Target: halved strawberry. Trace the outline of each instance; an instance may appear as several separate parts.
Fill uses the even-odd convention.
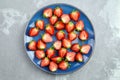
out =
[[[73,10],[70,14],[71,19],[75,21],[79,21],[78,20],[80,16],[80,12],[77,10]]]
[[[55,50],[52,48],[50,48],[46,50],[46,54],[48,58],[52,58],[55,54]]]
[[[76,39],[77,38],[77,34],[75,32],[72,32],[68,33],[68,39],[72,41]]]
[[[46,57],[42,59],[40,63],[40,66],[43,67],[48,66],[50,62],[50,60]]]
[[[81,52],[77,53],[75,57],[76,61],[81,62],[83,61],[83,57],[81,53],[79,53]]]
[[[80,52],[84,54],[88,54],[88,53],[90,50],[91,46],[87,44],[85,44],[81,46]]]
[[[76,52],[80,51],[80,45],[78,43],[74,43],[71,48],[72,51]]]
[[[58,18],[57,16],[53,15],[54,16],[50,17],[49,22],[53,25],[57,22]]]
[[[36,58],[41,59],[45,57],[45,52],[42,50],[36,50],[35,53]]]
[[[68,39],[63,39],[62,42],[63,47],[68,48],[72,47],[71,46],[71,41]]]
[[[49,70],[53,72],[57,71],[58,67],[58,65],[54,62],[51,61],[49,65]]]
[[[84,29],[84,24],[82,20],[81,20],[77,22],[75,26],[77,31],[80,31]]]
[[[76,56],[75,52],[67,52],[66,56],[66,60],[72,62],[74,62],[75,58],[75,54]]]
[[[63,14],[61,17],[62,22],[66,24],[70,21],[70,18],[68,14]]]
[[[56,33],[56,38],[59,40],[61,40],[65,38],[65,34],[64,31],[61,30]]]
[[[62,48],[58,51],[60,52],[58,53],[60,57],[63,57],[61,58],[65,57],[66,53],[67,53],[67,49],[66,48]]]
[[[46,8],[43,12],[43,16],[46,18],[48,18],[52,16],[52,9],[50,8]]]
[[[53,40],[51,36],[49,35],[51,34],[45,33],[44,35],[43,33],[42,40],[47,43],[48,42],[52,42]]]
[[[35,26],[41,30],[45,29],[44,28],[44,21],[42,20],[37,20],[35,24]]]
[[[75,27],[73,22],[68,22],[70,23],[67,23],[65,28],[67,32],[69,32],[73,31]]]
[[[50,34],[51,35],[55,34],[54,33],[54,27],[52,25],[48,24],[46,26],[46,32]]]
[[[33,41],[30,41],[28,45],[28,49],[33,51],[37,49],[36,46],[37,42],[36,44],[36,41],[32,40]]]
[[[37,44],[37,48],[40,49],[45,49],[46,48],[46,44],[41,40],[38,40]]]
[[[65,27],[63,22],[62,21],[58,21],[57,23],[56,21],[55,27],[57,30],[61,30],[65,28],[63,27]]]
[[[52,61],[56,63],[60,63],[62,60],[62,58],[58,56],[56,57],[51,58]]]
[[[63,62],[60,62],[58,66],[60,68],[58,69],[65,70],[69,67],[69,63],[65,61],[61,61]]]
[[[30,29],[29,32],[29,36],[33,37],[38,35],[39,33],[39,29],[35,27],[34,27]]]
[[[88,32],[84,30],[82,30],[79,34],[79,39],[82,40],[87,40],[89,35],[88,36]]]
[[[60,49],[62,45],[61,41],[55,41],[53,45],[53,47],[57,50],[59,50]]]
[[[61,17],[62,13],[63,13],[62,8],[58,7],[57,6],[54,10],[54,15],[58,16],[56,17]]]

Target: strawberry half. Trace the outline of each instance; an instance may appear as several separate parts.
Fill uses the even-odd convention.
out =
[[[75,52],[67,52],[66,56],[66,60],[72,62],[74,62],[75,58],[75,54],[76,56]]]
[[[37,48],[40,49],[45,49],[46,48],[46,44],[41,40],[38,40],[37,44]]]
[[[60,57],[55,57],[51,58],[52,61],[56,63],[60,63],[62,60],[62,58]]]
[[[72,32],[68,33],[68,39],[72,41],[76,39],[77,38],[77,34],[75,32]]]
[[[37,20],[35,24],[35,26],[41,30],[45,29],[44,28],[44,21],[42,20]]]
[[[46,54],[48,58],[52,58],[55,54],[55,50],[51,48],[50,48],[46,50]]]
[[[61,17],[62,22],[66,24],[70,21],[70,18],[68,14],[63,14]]]
[[[76,52],[80,51],[80,45],[78,43],[74,43],[71,48],[72,51]]]
[[[54,10],[54,15],[58,16],[56,17],[61,17],[61,16],[63,12],[61,8],[60,7],[56,7]]]
[[[67,52],[67,49],[65,48],[61,48],[59,51],[59,56],[63,58],[63,56],[64,58]]]
[[[48,42],[52,42],[53,40],[51,36],[49,35],[51,34],[45,33],[44,35],[43,33],[42,40],[47,43]]]
[[[67,23],[65,28],[68,33],[74,30],[75,27],[73,22],[68,22],[70,23]]]
[[[77,53],[75,57],[76,61],[81,62],[83,62],[83,57],[81,53],[79,53],[81,52]]]
[[[33,37],[38,35],[39,33],[39,29],[35,27],[34,27],[30,29],[29,32],[29,36]]]
[[[88,53],[90,50],[91,46],[87,44],[85,44],[81,46],[80,52],[84,54],[88,54]]]
[[[60,68],[58,69],[65,70],[69,67],[69,63],[65,61],[61,61],[63,62],[60,62],[58,66]]]
[[[53,26],[57,21],[58,20],[57,16],[53,15],[54,16],[50,17],[49,21]]]
[[[88,38],[88,32],[84,30],[82,30],[79,34],[79,39],[82,40],[87,40]]]
[[[59,50],[60,49],[62,45],[61,41],[55,41],[53,45],[53,47],[57,50]]]
[[[56,33],[56,38],[59,40],[61,40],[65,38],[65,34],[64,31],[61,30]]]
[[[56,21],[55,27],[57,30],[61,30],[64,29],[64,23],[62,21],[58,21],[57,23]]]
[[[68,39],[63,39],[62,43],[63,47],[68,48],[72,47],[71,46],[71,41]]]
[[[42,59],[40,63],[40,66],[43,67],[48,66],[50,62],[50,60],[46,57]]]
[[[75,26],[77,31],[82,31],[84,28],[84,24],[82,20],[81,20],[77,22]]]
[[[54,62],[50,62],[49,66],[49,70],[53,72],[57,71],[58,67],[58,65]]]
[[[70,14],[71,19],[75,21],[79,21],[78,20],[80,16],[80,12],[77,10],[73,10]]]
[[[51,35],[55,34],[54,33],[54,27],[52,25],[48,24],[46,26],[46,32],[50,34]]]
[[[33,41],[30,41],[28,45],[28,49],[34,51],[37,49],[36,46],[37,42],[36,44],[36,41],[32,40]]]
[[[45,52],[42,50],[36,50],[35,53],[36,58],[41,59],[45,57]]]
[[[43,16],[46,18],[48,18],[52,16],[52,9],[50,8],[46,8],[43,12]]]

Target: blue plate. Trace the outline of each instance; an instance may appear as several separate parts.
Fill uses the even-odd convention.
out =
[[[54,4],[47,6],[41,9],[35,13],[35,14],[30,20],[26,28],[26,31],[24,35],[24,43],[26,50],[27,53],[29,57],[36,66],[42,70],[49,73],[56,74],[66,74],[77,70],[83,67],[83,65],[85,65],[88,61],[90,58],[91,57],[94,46],[95,40],[95,36],[93,27],[90,21],[87,17],[82,11],[77,8],[74,7],[70,5],[64,4]],[[30,28],[35,26],[35,21],[39,19],[42,20],[46,21],[45,22],[45,24],[49,23],[48,19],[44,18],[42,14],[44,9],[46,8],[50,8],[54,9],[54,8],[58,7],[58,6],[62,8],[63,9],[63,13],[69,14],[72,10],[78,10],[80,12],[80,16],[79,20],[83,20],[85,27],[84,29],[89,33],[89,37],[88,40],[83,42],[78,39],[75,40],[71,43],[79,43],[80,45],[87,44],[91,45],[91,48],[88,54],[84,55],[83,54],[84,61],[80,63],[78,62],[70,62],[71,66],[67,70],[63,71],[59,69],[55,72],[53,72],[49,71],[48,67],[41,67],[40,65],[40,61],[42,60],[38,60],[34,55],[34,51],[29,51],[27,47],[29,42],[32,40],[39,41],[37,40],[41,39],[41,35],[44,33],[44,29],[43,31],[40,31],[39,35],[35,37],[29,37],[28,34]],[[47,48],[49,48],[53,43],[56,39],[54,35],[53,38],[54,39],[53,42],[47,44]]]

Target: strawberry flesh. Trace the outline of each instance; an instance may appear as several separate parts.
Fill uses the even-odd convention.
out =
[[[58,65],[54,62],[50,62],[49,66],[49,70],[53,72],[57,71],[58,67]]]
[[[36,46],[37,45],[36,41],[32,40],[33,41],[30,41],[28,45],[28,49],[34,51],[37,49]]]
[[[35,53],[36,58],[41,59],[45,57],[45,52],[42,50],[36,50]]]
[[[67,52],[66,57],[67,61],[74,62],[75,58],[75,54],[76,56],[75,52]]]

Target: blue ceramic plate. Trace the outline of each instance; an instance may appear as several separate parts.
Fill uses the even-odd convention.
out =
[[[56,74],[66,74],[77,70],[83,67],[83,65],[85,65],[87,63],[90,58],[92,54],[93,49],[95,41],[95,36],[93,27],[90,21],[84,13],[75,7],[71,6],[72,5],[62,4],[52,4],[54,5],[50,5],[40,9],[40,10],[35,13],[35,14],[31,19],[28,24],[26,28],[26,31],[24,37],[24,43],[27,53],[29,57],[36,66],[42,70],[49,73]],[[85,26],[84,29],[89,33],[89,37],[88,40],[83,42],[78,39],[75,40],[71,43],[79,43],[80,45],[87,44],[91,45],[91,48],[88,54],[84,55],[83,54],[84,61],[80,63],[78,62],[70,62],[71,66],[67,70],[63,71],[59,69],[55,72],[53,72],[49,71],[48,67],[41,67],[40,65],[40,61],[42,60],[38,60],[34,55],[34,51],[29,51],[27,47],[28,43],[32,40],[38,41],[41,37],[41,36],[44,32],[44,30],[42,31],[40,31],[39,35],[35,37],[29,37],[28,34],[30,28],[35,26],[35,21],[39,19],[42,20],[46,21],[45,22],[45,24],[48,24],[49,23],[48,19],[44,18],[42,14],[44,9],[46,8],[50,8],[54,9],[54,8],[58,7],[58,6],[62,8],[63,9],[63,13],[69,14],[72,10],[78,10],[80,12],[80,16],[79,20],[83,20]],[[54,35],[53,37],[53,42],[47,44],[47,48],[50,48],[48,47],[52,46],[53,43],[56,39]]]

